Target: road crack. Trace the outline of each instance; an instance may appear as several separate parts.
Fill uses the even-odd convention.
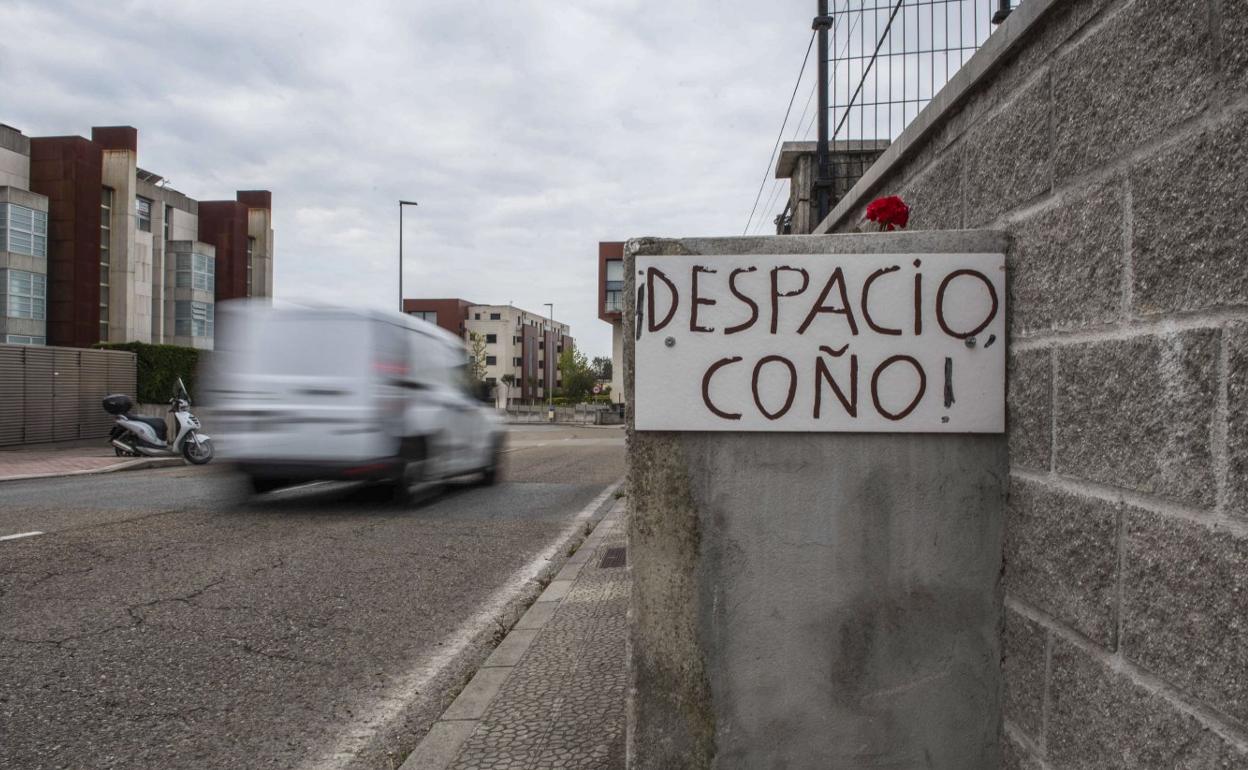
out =
[[[224,638],[234,643],[238,649],[244,652],[262,657],[324,668],[334,668],[334,663],[303,658],[298,656],[275,652],[266,651],[253,646],[247,640],[235,637],[225,636]]]

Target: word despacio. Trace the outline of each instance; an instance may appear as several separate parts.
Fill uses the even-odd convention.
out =
[[[953,403],[953,357],[940,354],[952,345],[989,347],[998,341],[993,333],[978,341],[1003,311],[997,284],[985,270],[949,263],[925,266],[923,259],[841,261],[831,258],[804,261],[806,267],[789,264],[694,264],[678,273],[671,265],[638,270],[637,334],[717,337],[715,349],[723,351],[701,371],[701,399],[708,412],[725,421],[741,420],[743,409],[753,408],[766,420],[779,420],[792,410],[799,391],[809,396],[808,413],[817,420],[835,407],[843,417],[858,418],[861,392],[876,414],[890,421],[901,421],[917,409],[935,388],[933,380],[944,379],[940,397],[946,410]]]

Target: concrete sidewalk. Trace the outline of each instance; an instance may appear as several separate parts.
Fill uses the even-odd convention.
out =
[[[510,632],[403,765],[400,770],[474,770],[481,768],[623,769],[624,763],[625,703],[627,682],[626,619],[631,579],[626,560],[626,501],[618,500],[535,603]]]
[[[46,445],[0,450],[0,482],[53,477],[92,474],[155,467],[184,465],[182,458],[148,458],[118,457],[106,438]]]

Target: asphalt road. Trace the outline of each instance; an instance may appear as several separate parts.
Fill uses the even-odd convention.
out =
[[[238,481],[218,468],[180,468],[0,484],[0,537],[39,529],[40,536],[0,541],[0,768],[393,768],[399,763],[487,653],[499,631],[491,607],[502,597],[511,611],[537,594],[537,583],[516,578],[578,527],[574,517],[623,474],[623,433],[609,429],[513,428],[503,481],[495,487],[457,486],[417,507],[398,509],[369,487],[324,484],[245,501]]]

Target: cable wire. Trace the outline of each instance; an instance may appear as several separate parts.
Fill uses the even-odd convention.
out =
[[[845,36],[845,42],[838,57],[831,59],[832,69],[829,75],[829,83],[834,89],[839,68],[840,60],[844,58],[849,49],[851,37],[863,14],[859,13],[854,15],[849,28]],[[811,114],[810,120],[801,132],[799,141],[808,139],[815,125],[818,115],[817,110]],[[842,16],[849,13],[849,0],[847,0],[844,8],[839,12],[834,9],[834,14]],[[831,46],[835,49],[835,40]],[[813,88],[811,96],[815,95]],[[819,87],[816,82],[815,88]]]
[[[811,37],[786,112],[774,146],[770,156],[752,208],[742,235],[747,235],[752,222],[773,164],[777,152],[783,139],[784,132],[803,76],[810,58],[810,54],[814,44],[817,32],[812,31]]]

